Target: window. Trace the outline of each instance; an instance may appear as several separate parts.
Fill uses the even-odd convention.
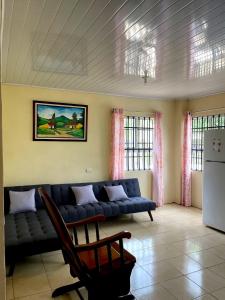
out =
[[[196,19],[191,25],[191,46],[190,51],[191,55],[190,68],[190,78],[199,78],[205,76],[210,75],[215,72],[225,69],[225,48],[224,43],[220,43],[218,42],[211,45],[207,37],[209,33],[209,28],[207,21],[202,18],[196,21]]]
[[[151,30],[145,26],[139,23],[134,24],[126,20],[125,25],[126,47],[125,53],[124,74],[129,75],[140,76],[144,76],[146,69],[148,72],[148,77],[152,79],[156,79],[156,34]]]
[[[125,142],[125,170],[148,170],[152,168],[152,163],[153,141],[154,118],[150,117],[127,116],[124,118]]]
[[[204,143],[204,132],[205,130],[216,129],[220,129],[225,128],[225,114],[220,114],[218,115],[205,116],[197,117],[193,117],[192,120],[192,170],[196,170],[201,171],[203,170],[203,165]]]

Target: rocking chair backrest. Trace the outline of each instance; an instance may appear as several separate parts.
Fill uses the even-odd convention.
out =
[[[79,257],[76,252],[76,247],[73,243],[73,242],[72,238],[62,217],[57,207],[53,201],[45,191],[43,188],[39,188],[38,191],[42,199],[50,219],[55,229],[61,244],[62,250],[66,259],[68,262],[70,266],[71,272],[79,277],[83,277],[84,270],[82,267]]]
[[[128,232],[121,232],[112,236],[100,240],[99,237],[98,225],[96,229],[97,242],[88,243],[89,238],[87,225],[91,218],[79,222],[65,223],[56,205],[46,192],[41,188],[39,188],[39,192],[51,220],[60,240],[63,254],[70,266],[70,272],[73,277],[78,277],[83,286],[85,286],[88,290],[89,300],[115,299],[119,299],[118,297],[128,294],[130,290],[130,275],[135,263],[135,257],[123,248],[123,238],[130,238],[131,234]],[[75,245],[68,229],[79,224],[84,225],[85,233],[87,244],[78,244],[76,230],[74,235]],[[106,218],[101,215],[92,218],[92,221],[102,220]]]

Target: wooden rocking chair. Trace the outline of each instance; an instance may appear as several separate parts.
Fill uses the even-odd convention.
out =
[[[133,295],[129,294],[130,290],[130,276],[136,261],[135,257],[123,248],[123,238],[131,238],[131,233],[124,231],[106,238],[100,239],[98,222],[102,222],[106,219],[103,215],[99,215],[75,222],[69,223],[65,223],[58,209],[53,201],[44,190],[40,187],[39,192],[49,216],[61,242],[61,246],[65,261],[70,265],[70,272],[73,277],[77,277],[79,281],[69,285],[57,288],[53,293],[51,297],[56,297],[75,289],[81,300],[85,300],[78,289],[82,287],[86,287],[88,294],[88,300],[98,300],[135,299]],[[88,225],[92,223],[95,227],[96,237],[96,242],[89,242],[89,236]],[[77,230],[79,226],[84,226],[84,231],[86,244],[79,244]]]

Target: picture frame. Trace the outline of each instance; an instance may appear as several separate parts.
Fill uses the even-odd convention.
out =
[[[33,141],[80,141],[87,142],[87,131],[88,109],[87,105],[52,102],[33,100]]]

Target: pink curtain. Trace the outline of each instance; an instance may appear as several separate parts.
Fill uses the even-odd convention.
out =
[[[153,199],[158,207],[163,205],[164,203],[164,192],[163,175],[163,171],[162,150],[162,131],[161,127],[162,115],[160,112],[155,112],[154,117],[154,127],[153,148]]]
[[[182,188],[181,205],[186,206],[191,206],[191,149],[192,129],[192,118],[190,113],[186,111],[184,118],[184,126],[183,131],[184,129],[184,134],[182,162]]]
[[[113,180],[122,179],[124,176],[124,122],[123,109],[120,109],[114,108],[112,112],[112,142],[111,159],[111,163],[110,161],[111,166],[110,175]]]

